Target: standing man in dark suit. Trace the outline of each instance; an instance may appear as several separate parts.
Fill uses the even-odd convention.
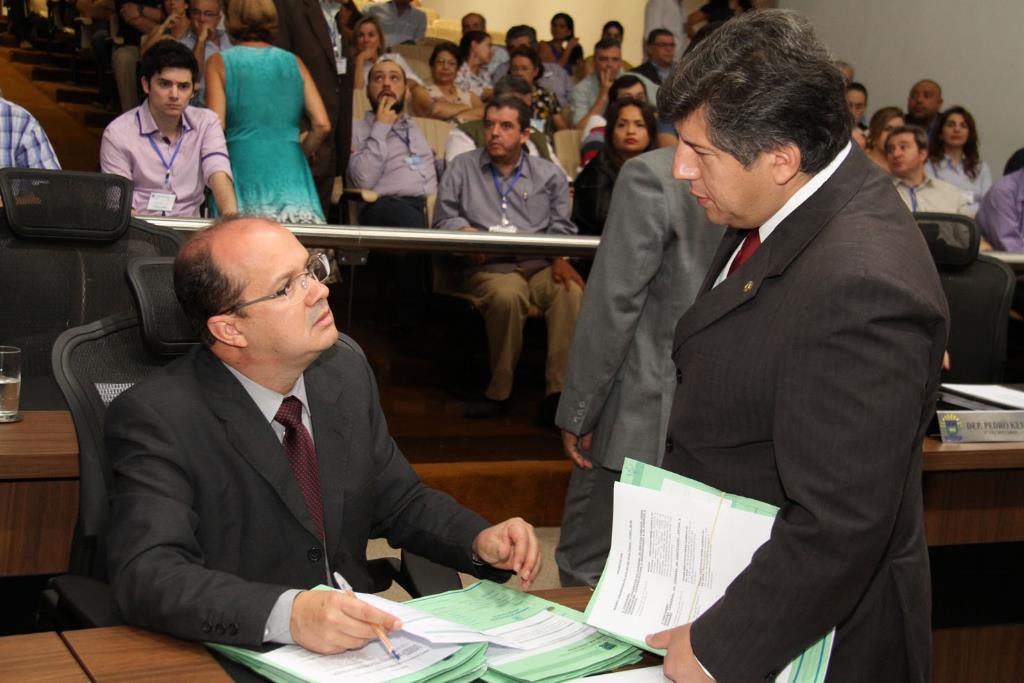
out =
[[[322,3],[317,0],[273,0],[279,17],[275,45],[296,54],[308,69],[323,101],[331,124],[331,132],[320,148],[309,160],[318,195],[328,222],[335,220],[330,213],[330,197],[335,177],[345,176],[350,152],[351,138],[353,88],[352,65],[352,47],[344,40],[340,26],[340,1]],[[323,6],[332,7],[333,11],[326,10]]]
[[[884,175],[851,142],[844,81],[807,20],[797,13],[770,9],[732,19],[685,57],[659,95],[661,113],[676,124],[680,139],[673,169],[714,222],[729,225],[696,301],[676,326],[673,355],[679,378],[668,429],[664,467],[726,491],[780,506],[770,537],[719,600],[693,622],[648,637],[649,645],[668,648],[665,673],[675,681],[767,681],[808,646],[836,628],[827,677],[831,681],[928,681],[930,664],[930,581],[922,516],[921,441],[933,413],[947,330],[947,307],[932,260],[917,226]]]
[[[337,333],[327,299],[328,262],[321,253],[312,257],[285,228],[263,219],[228,217],[191,239],[175,262],[175,291],[187,315],[200,331],[202,346],[129,390],[112,403],[105,424],[115,481],[108,546],[112,585],[120,615],[128,622],[184,638],[255,647],[267,642],[294,643],[323,654],[359,647],[374,637],[370,623],[393,629],[396,619],[347,593],[302,590],[331,581],[332,572],[340,572],[357,591],[374,589],[365,558],[368,538],[379,538],[459,570],[497,579],[517,570],[527,587],[541,565],[533,527],[516,517],[494,527],[444,494],[424,487],[389,435],[369,365],[356,342]]]

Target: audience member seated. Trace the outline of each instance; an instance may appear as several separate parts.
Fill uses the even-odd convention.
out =
[[[494,526],[447,495],[425,487],[388,433],[371,368],[356,341],[338,334],[327,299],[328,260],[309,254],[292,234],[270,220],[233,216],[200,233],[185,246],[175,262],[174,289],[187,317],[201,335],[201,346],[127,390],[111,404],[106,420],[107,447],[114,477],[107,548],[112,589],[119,615],[128,623],[181,638],[257,648],[269,643],[293,643],[322,655],[361,647],[374,637],[369,622],[391,631],[397,620],[343,591],[310,591],[332,571],[340,572],[357,592],[375,590],[364,549],[372,536],[475,576],[503,581],[515,567],[526,590],[542,564],[533,527],[517,517]]]
[[[585,124],[581,147],[581,157],[580,164],[581,168],[585,168],[587,164],[597,156],[604,144],[607,121],[602,110],[601,114],[592,115]],[[648,101],[647,92],[644,83],[638,75],[631,73],[620,76],[614,81],[609,91],[609,103],[624,97],[640,101]]]
[[[0,168],[28,168],[60,170],[60,164],[47,136],[39,122],[24,108],[4,98],[0,95],[0,128],[3,132],[0,136]]]
[[[981,198],[987,193],[992,185],[991,171],[987,163],[980,159],[978,134],[974,118],[964,107],[955,106],[942,113],[938,123],[938,134],[931,142],[929,158],[925,170],[928,175],[953,184],[963,192],[968,202],[968,215],[975,216]]]
[[[1015,151],[1007,160],[1004,166],[1003,175],[1008,175],[1017,171],[1024,167],[1024,147]]]
[[[141,37],[139,47],[140,55],[144,55],[147,50],[161,40],[176,40],[181,41],[189,30],[189,23],[186,13],[188,6],[186,0],[164,0],[163,7],[166,18],[151,31]]]
[[[183,45],[174,41],[161,41],[148,50],[142,61],[141,85],[147,97],[139,106],[124,113],[108,125],[103,134],[100,152],[101,171],[128,177],[134,184],[133,211],[140,215],[196,217],[204,198],[205,187],[209,187],[222,213],[236,213],[237,209],[230,164],[220,120],[214,112],[188,105],[198,74],[198,66],[194,54]]]
[[[462,123],[449,133],[445,147],[445,167],[449,166],[454,159],[463,154],[485,146],[486,142],[486,134],[484,122],[478,119]],[[509,75],[498,81],[494,90],[494,98],[508,95],[517,97],[523,101],[528,107],[532,107],[532,88],[524,79]],[[529,137],[526,143],[527,154],[551,161],[551,152],[546,136],[540,131],[531,128]]]
[[[672,60],[680,59],[689,42],[684,27],[686,17],[682,0],[647,0],[644,13],[644,35],[650,36],[651,32],[658,29],[668,30],[674,39],[675,47]]]
[[[752,3],[748,0],[711,0],[698,9],[690,13],[687,17],[685,27],[687,35],[692,39],[699,28],[708,23],[727,20],[741,13],[752,9]]]
[[[846,61],[840,60],[835,60],[835,65],[840,72],[846,84],[854,82],[855,72],[853,65]]]
[[[400,227],[426,227],[426,197],[437,191],[437,178],[433,152],[422,132],[403,110],[407,84],[406,75],[398,64],[388,59],[380,59],[370,70],[367,94],[371,107],[364,119],[353,122],[352,147],[348,175],[353,187],[375,191],[379,196],[378,201],[362,205],[359,214],[361,224]]]
[[[542,57],[542,73],[535,83],[555,95],[563,109],[570,105],[570,95],[574,84],[569,75],[557,63],[544,61]],[[506,47],[510,54],[516,49],[527,48],[538,50],[536,30],[526,25],[518,25],[510,28],[506,33]],[[497,68],[493,77],[496,82],[508,74],[509,64],[505,63]]]
[[[569,190],[565,173],[554,163],[522,153],[529,136],[530,108],[519,98],[506,95],[494,98],[485,108],[486,147],[454,159],[442,178],[432,226],[439,229],[558,234],[576,234],[576,227],[569,218]],[[552,420],[564,382],[569,348],[582,297],[583,280],[566,258],[473,254],[463,272],[463,287],[482,301],[492,375],[483,400],[469,405],[466,417],[490,417],[504,413],[512,390],[514,371],[521,351],[523,327],[531,302],[544,312],[547,328],[546,395],[541,407],[542,419]]]
[[[926,130],[930,141],[937,137],[939,113],[943,102],[941,88],[937,82],[929,79],[923,79],[914,84],[908,96],[907,112],[904,118],[907,125],[916,125]]]
[[[569,128],[556,97],[537,83],[543,75],[544,67],[536,51],[529,48],[517,48],[510,56],[509,73],[526,81],[533,89],[531,99],[531,129],[549,136],[556,131]]]
[[[894,129],[886,141],[886,148],[890,171],[897,191],[908,207],[913,213],[924,212],[952,213],[966,214],[967,201],[958,188],[944,181],[929,177],[925,174],[925,163],[928,157],[928,141],[927,134],[922,127],[909,125]]]
[[[462,35],[474,31],[487,32],[486,18],[482,14],[475,12],[470,12],[463,16],[461,20],[461,27]],[[486,67],[493,81],[498,80],[495,74],[500,66],[507,63],[509,59],[509,50],[499,45],[491,45],[492,56],[490,61]]]
[[[443,42],[434,47],[429,59],[432,77],[432,82],[423,88],[416,88],[412,94],[414,111],[419,116],[434,118],[456,124],[482,118],[484,105],[478,96],[456,85],[455,81],[462,59],[458,46],[450,42]]]
[[[462,62],[455,80],[456,86],[473,94],[485,101],[492,97],[493,85],[490,73],[487,68],[492,56],[491,41],[489,34],[479,31],[471,31],[462,36],[459,46]]]
[[[867,108],[868,102],[868,93],[866,87],[862,84],[858,82],[851,82],[847,84],[846,95],[846,102],[855,126],[862,131],[867,130],[864,118]]]
[[[377,18],[368,15],[359,20],[355,26],[356,53],[353,73],[354,83],[353,87],[357,90],[365,88],[367,84],[367,76],[371,67],[379,61],[386,59],[399,65],[405,74],[407,79],[418,85],[422,84],[421,79],[415,74],[402,55],[390,51],[382,42],[383,33]]]
[[[596,72],[579,81],[573,89],[571,96],[573,125],[583,130],[591,116],[602,114],[606,108],[609,100],[609,91],[614,81],[623,74],[620,43],[604,40],[595,44],[595,54]],[[649,102],[655,107],[658,86],[643,76],[634,74],[633,76],[642,82]]]
[[[236,46],[231,50],[213,55],[206,66],[210,108],[221,118],[230,155],[239,212],[263,216],[290,223],[325,223],[324,217],[307,158],[313,154],[327,137],[331,127],[324,104],[306,67],[294,54],[270,45],[278,16],[273,0],[230,0],[226,26]],[[304,119],[309,122],[309,131],[299,132]]]
[[[553,16],[550,25],[552,40],[539,43],[538,50],[543,62],[557,63],[568,75],[572,76],[576,68],[583,59],[583,51],[578,39],[574,33],[574,20],[570,15],[560,12]],[[507,45],[511,50],[511,45]]]
[[[668,29],[659,28],[653,30],[648,34],[646,44],[646,52],[647,60],[637,68],[633,69],[633,72],[643,76],[659,86],[666,80],[674,64],[674,59],[676,44],[674,34]]]
[[[114,50],[111,61],[120,103],[120,111],[125,112],[139,105],[138,86],[138,64],[140,57],[140,38],[157,28],[165,18],[161,0],[116,0],[121,19],[120,28],[120,36],[123,40],[123,44]]]
[[[868,157],[886,173],[890,172],[886,150],[886,141],[891,132],[897,128],[904,126],[903,112],[900,108],[893,106],[880,108],[871,118],[866,138],[865,150]]]
[[[377,19],[383,31],[383,40],[389,45],[395,45],[405,43],[413,44],[422,41],[425,37],[427,25],[425,12],[411,5],[411,0],[387,0],[363,7],[364,15]]]
[[[626,161],[642,153],[656,148],[656,120],[655,111],[646,101],[629,97],[613,100],[606,113],[607,125],[603,147],[600,152],[575,179],[572,219],[581,234],[601,235],[608,212],[613,188],[620,169]]]
[[[115,93],[115,86],[111,73],[111,48],[110,19],[118,12],[114,0],[77,0],[76,9],[84,21],[80,28],[92,50],[97,78],[98,95],[95,104],[103,109],[112,106]]]
[[[984,239],[996,250],[1012,252],[1024,252],[1024,169],[1020,169],[1005,176],[996,182],[980,202],[976,217],[976,221]]]
[[[605,23],[602,28],[600,40],[611,40],[617,42],[621,45],[624,37],[624,29],[621,23],[616,20],[612,20]],[[595,68],[594,54],[584,59],[574,75],[578,78],[582,78],[595,72]],[[627,70],[631,70],[635,67],[623,59],[623,68]]]
[[[209,60],[213,55],[229,50],[233,45],[226,31],[220,30],[220,24],[223,18],[221,0],[190,0],[189,13],[191,20],[188,32],[180,41],[193,51],[203,73]],[[193,103],[199,106],[205,106],[205,76],[198,85]]]

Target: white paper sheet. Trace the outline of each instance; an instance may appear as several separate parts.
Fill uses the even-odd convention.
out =
[[[380,683],[420,671],[444,659],[458,650],[459,645],[433,645],[411,637],[395,633],[390,636],[395,648],[401,655],[401,661],[394,660],[379,641],[372,641],[359,650],[351,650],[335,655],[319,655],[296,645],[285,646],[264,655],[264,659],[276,667],[282,668],[308,680],[354,683]]]
[[[1016,409],[1024,409],[1024,392],[999,385],[943,383],[941,388],[986,402],[990,402]]]

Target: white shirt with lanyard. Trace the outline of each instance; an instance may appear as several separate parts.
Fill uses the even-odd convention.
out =
[[[347,60],[344,55],[342,37],[337,27],[336,17],[339,10],[338,4],[332,0],[320,0],[320,6],[326,22],[333,49],[337,74],[344,75],[347,70]]]

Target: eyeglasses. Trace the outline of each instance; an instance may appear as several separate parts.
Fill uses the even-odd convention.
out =
[[[190,15],[194,17],[213,18],[218,18],[222,13],[218,11],[204,11],[197,9],[193,9],[189,11]]]
[[[675,42],[656,42],[652,45],[657,48],[670,48],[675,49]]]
[[[316,252],[307,262],[303,272],[290,279],[282,288],[271,294],[232,306],[217,315],[230,314],[236,314],[242,309],[257,303],[284,297],[291,303],[299,301],[309,289],[310,279],[320,283],[324,282],[330,273],[330,263],[326,254],[322,252]],[[298,282],[298,287],[294,286]]]

